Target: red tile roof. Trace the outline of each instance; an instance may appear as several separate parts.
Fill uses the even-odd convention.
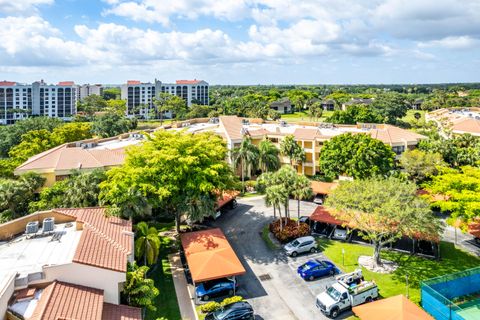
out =
[[[239,117],[235,116],[221,116],[219,117],[220,125],[223,126],[223,127],[228,138],[234,140],[239,139],[243,139],[242,129],[243,127],[242,121]]]
[[[54,209],[54,211],[78,218],[76,220],[84,223],[82,234],[74,256],[73,261],[79,263],[121,272],[126,272],[128,255],[133,252],[132,236],[130,234],[132,231],[132,225],[131,221],[112,216],[106,217],[106,208],[80,208]]]
[[[315,139],[320,133],[318,129],[314,128],[296,128],[293,134],[293,135],[297,141],[302,140],[315,140]]]
[[[314,194],[321,194],[328,195],[332,190],[338,186],[338,183],[332,182],[332,183],[317,181],[311,181],[311,187],[313,191]]]
[[[58,83],[58,86],[72,86],[76,84],[72,81],[62,81]]]
[[[12,86],[16,85],[16,82],[6,81],[0,81],[0,86]]]
[[[203,80],[199,80],[195,79],[193,80],[176,80],[176,84],[197,84],[201,82]]]
[[[141,81],[135,80],[128,80],[127,83],[127,85],[137,85],[141,84]]]
[[[343,222],[333,217],[328,210],[328,209],[323,206],[318,206],[310,216],[311,220],[325,223],[335,225],[341,225],[344,223]]]
[[[108,303],[103,303],[103,309],[102,320],[142,320],[142,313],[141,309],[124,305],[116,305]]]
[[[452,130],[453,132],[470,133],[474,135],[479,135],[480,133],[480,120],[475,119],[471,118],[464,118],[453,122]]]
[[[233,191],[229,192],[224,192],[223,195],[218,198],[216,206],[217,210],[220,209],[232,200],[236,198],[239,194],[239,192],[237,191]]]
[[[86,319],[93,320],[102,320],[103,300],[103,290],[96,289],[62,282],[55,281],[44,289],[36,308],[32,316],[29,320],[82,320]]]

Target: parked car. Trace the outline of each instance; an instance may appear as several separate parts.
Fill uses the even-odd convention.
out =
[[[343,240],[347,240],[348,234],[348,232],[346,228],[339,226],[337,226],[334,231],[333,236],[332,234],[332,239]]]
[[[329,261],[323,260],[314,259],[308,261],[297,268],[297,273],[305,280],[313,280],[316,278],[325,276],[329,275],[331,276],[335,274],[335,270],[336,268],[334,264]]]
[[[316,195],[313,200],[313,202],[319,205],[323,205],[323,197],[320,195]]]
[[[196,287],[196,295],[199,299],[204,301],[208,300],[212,297],[227,295],[234,295],[234,289],[238,288],[238,284],[236,281],[226,278],[221,279],[209,281],[202,283]]]
[[[287,255],[289,255],[293,257],[296,257],[299,253],[312,252],[316,252],[317,248],[317,245],[315,239],[311,236],[304,236],[306,237],[301,237],[296,239],[289,243],[284,246]]]
[[[239,301],[241,302],[237,302],[224,306],[224,307],[206,315],[205,320],[232,320],[242,319],[254,320],[254,312],[252,306],[248,302],[244,301]]]
[[[308,224],[310,223],[310,219],[309,216],[301,216],[298,221],[301,223],[305,223]]]

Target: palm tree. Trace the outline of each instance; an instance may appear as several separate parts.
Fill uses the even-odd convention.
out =
[[[278,209],[280,222],[280,230],[283,230],[283,225],[281,209],[281,205],[285,203],[286,198],[288,202],[288,193],[282,185],[272,185],[266,189],[266,195],[267,193],[266,199],[268,198],[268,204],[266,200],[266,202],[267,206],[269,203],[273,206],[275,211],[275,207]]]
[[[292,194],[297,201],[297,217],[299,220],[300,216],[300,201],[306,199],[311,198],[313,194],[310,181],[306,176],[302,175],[301,176],[297,176],[297,178],[294,184]]]
[[[233,149],[232,154],[232,159],[235,167],[241,166],[241,170],[242,186],[244,192],[245,190],[244,181],[245,173],[248,167],[250,169],[256,162],[258,158],[259,153],[258,148],[254,145],[249,137],[245,137],[238,148]]]
[[[150,265],[156,262],[159,254],[160,246],[160,240],[158,230],[154,227],[148,227],[147,222],[139,222],[136,227],[136,232],[137,238],[135,242],[135,254],[137,258],[144,257],[144,265]]]
[[[297,143],[295,140],[293,135],[287,135],[282,141],[280,145],[280,151],[284,156],[288,156],[290,159],[291,165],[293,166],[301,162],[305,161],[305,152],[303,148],[299,145]]]
[[[279,156],[278,158],[279,152],[275,146],[270,140],[264,139],[259,144],[258,148],[259,152],[258,163],[259,167],[263,172],[274,171],[279,169],[280,165]]]
[[[185,198],[184,203],[185,207],[184,210],[188,219],[192,222],[198,221],[202,221],[206,217],[210,216],[214,213],[214,209],[216,201],[215,197],[210,195],[204,194],[199,194],[195,195],[190,195]]]
[[[122,293],[126,298],[129,305],[139,307],[144,307],[155,312],[156,308],[154,298],[159,295],[159,290],[155,286],[154,280],[148,278],[147,274],[150,269],[146,266],[139,267],[134,261],[133,263],[129,263],[126,275],[126,280],[124,284]]]

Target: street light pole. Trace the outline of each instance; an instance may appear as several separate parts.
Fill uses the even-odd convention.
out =
[[[408,272],[405,277],[406,277],[406,296],[408,300],[409,297],[409,289],[408,276]]]

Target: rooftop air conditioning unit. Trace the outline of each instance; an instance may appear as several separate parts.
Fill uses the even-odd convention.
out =
[[[46,218],[43,220],[42,229],[43,227],[42,231],[45,232],[49,232],[53,231],[55,227],[54,224],[54,218],[52,217],[48,217],[50,218]]]
[[[242,124],[245,125],[249,125],[250,123],[248,119],[242,119]]]
[[[38,232],[39,228],[39,222],[37,221],[27,222],[25,233],[28,234],[33,234]]]
[[[283,120],[280,121],[280,126],[282,127],[286,127],[287,126],[287,122]]]

